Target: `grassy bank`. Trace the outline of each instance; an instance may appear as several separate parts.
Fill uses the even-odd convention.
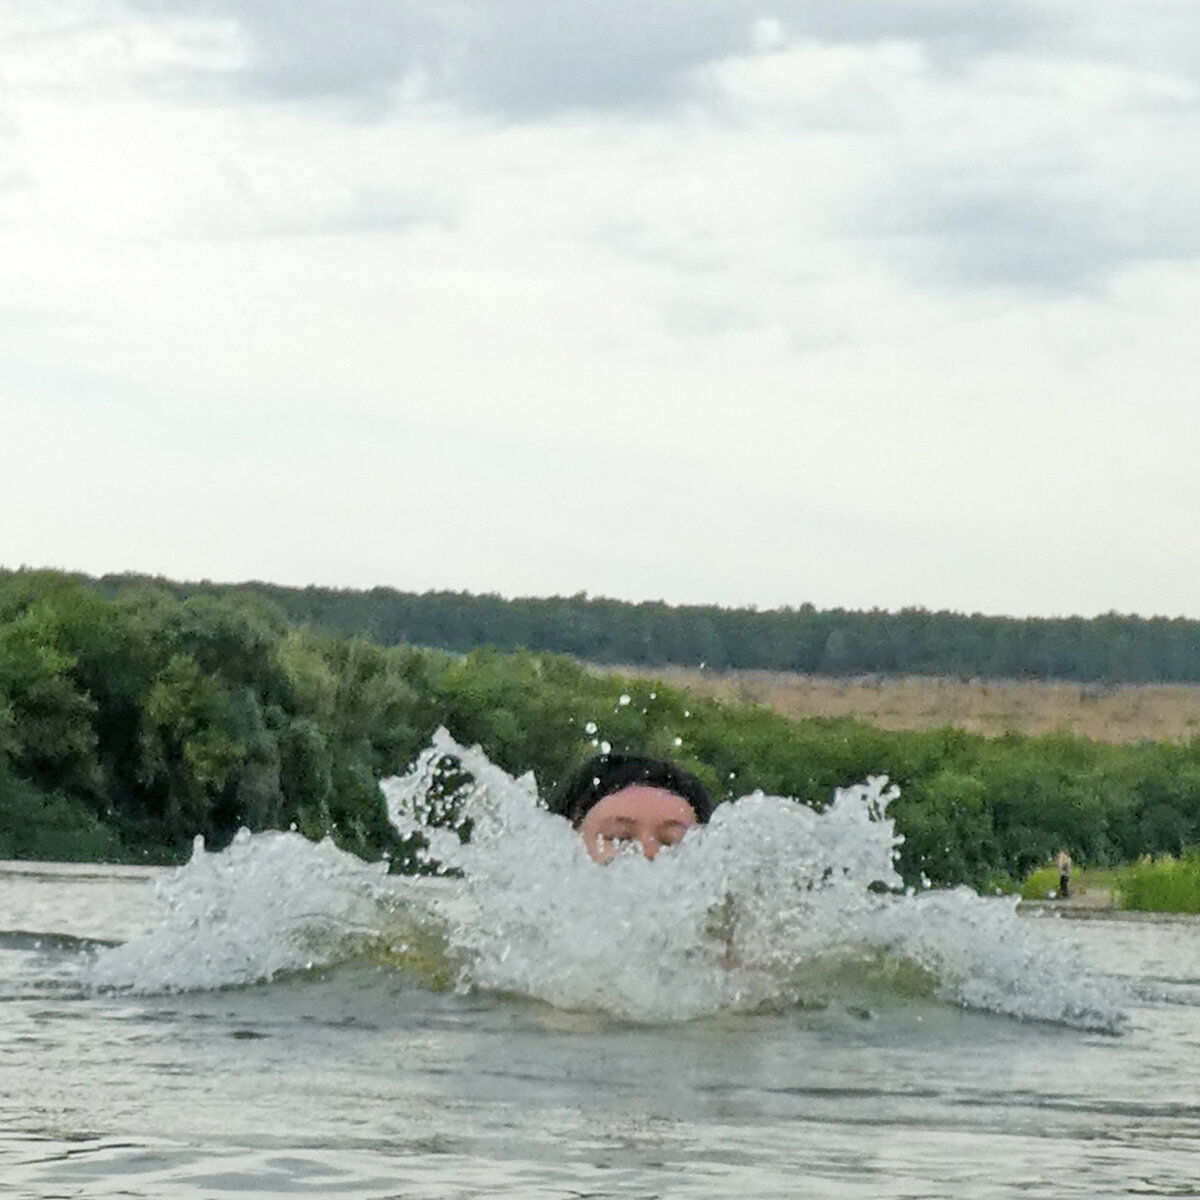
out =
[[[1091,900],[1096,907],[1110,906],[1125,911],[1200,914],[1200,848],[1194,848],[1179,856],[1165,855],[1154,858],[1147,856],[1132,863],[1114,867],[1088,868],[1073,871],[1070,883],[1070,897],[1076,901]],[[1057,899],[1059,876],[1056,868],[1049,865],[1037,868],[1023,880],[1020,890],[1022,898],[1029,900]]]
[[[1117,906],[1126,910],[1200,914],[1200,849],[1193,848],[1181,857],[1165,856],[1155,859],[1144,859],[1129,865],[1120,872],[1114,891]]]
[[[1125,868],[1120,866],[1073,869],[1070,881],[1069,896],[1076,899],[1090,897],[1101,906],[1112,904],[1116,886]],[[1044,900],[1057,899],[1060,880],[1058,869],[1052,865],[1045,865],[1031,872],[1022,882],[1019,891],[1024,900]]]

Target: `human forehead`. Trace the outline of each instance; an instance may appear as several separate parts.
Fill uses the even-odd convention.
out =
[[[696,822],[696,815],[690,804],[682,797],[666,789],[643,784],[631,784],[606,796],[595,804],[584,818],[585,822],[593,825],[608,820],[633,820],[656,824],[675,822],[690,825]]]

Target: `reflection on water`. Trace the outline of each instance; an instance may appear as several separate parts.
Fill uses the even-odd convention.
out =
[[[1200,1132],[1200,931],[1197,926],[1017,919],[1006,906],[953,894],[892,899],[865,890],[863,878],[887,868],[890,832],[875,793],[855,792],[838,828],[811,825],[805,870],[821,884],[795,892],[801,832],[764,799],[667,858],[576,870],[571,832],[537,810],[523,786],[484,777],[473,850],[455,860],[463,878],[411,884],[285,835],[249,838],[176,872],[0,874],[0,1178],[12,1196],[680,1196],[1158,1196],[1191,1194]],[[763,821],[789,843],[759,856],[759,890],[737,859],[762,843]],[[1022,994],[1058,998],[1054,1021],[1013,1018]],[[854,883],[824,874],[838,842],[864,864]],[[485,806],[492,805],[497,831],[526,847],[507,858],[488,851]],[[1119,1029],[1085,1027],[1115,995],[1126,1015]],[[683,896],[653,931],[643,931],[649,898],[663,905],[677,889]],[[733,897],[738,929],[713,928],[713,907]],[[500,908],[497,892],[522,880],[534,899]],[[811,916],[817,932],[806,934],[782,913],[785,898]],[[577,942],[541,928],[554,910]],[[614,986],[603,981],[621,951],[628,961]],[[688,864],[699,884],[671,875],[669,863]],[[847,919],[841,942],[833,941],[834,909]],[[643,904],[620,907],[620,890],[631,889]],[[567,955],[537,972],[539,952]]]

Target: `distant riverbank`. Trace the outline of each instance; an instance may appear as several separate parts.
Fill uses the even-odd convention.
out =
[[[900,837],[896,868],[908,886],[971,884],[985,894],[1013,891],[1065,848],[1078,870],[1184,855],[1200,842],[1200,738],[1184,737],[1200,706],[1200,687],[1102,689],[1092,685],[963,684],[943,679],[855,679],[664,672],[623,676],[551,654],[477,649],[465,655],[337,637],[291,626],[279,611],[252,596],[175,596],[151,585],[130,586],[108,599],[85,584],[51,572],[0,577],[0,858],[165,863],[185,860],[197,835],[218,850],[239,830],[294,829],[403,872],[416,867],[415,847],[389,824],[377,781],[404,769],[442,727],[515,777],[531,772],[545,795],[596,750],[633,751],[676,760],[723,800],[759,790],[822,809],[837,788],[885,775],[899,790],[887,813]],[[1129,701],[1133,706],[1120,730],[1096,728],[1085,738],[1070,711],[1031,721],[1028,698],[1070,698],[1076,712]],[[1188,870],[1154,868],[1137,908],[1179,911],[1194,891]],[[1169,729],[1145,721],[1148,696],[1170,694],[1180,721]],[[983,721],[970,706],[985,699],[1000,708]],[[804,703],[788,700],[799,685]]]

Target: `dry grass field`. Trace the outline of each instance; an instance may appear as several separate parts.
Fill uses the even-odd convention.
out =
[[[887,729],[905,730],[955,726],[984,734],[1070,732],[1096,740],[1123,743],[1151,740],[1186,740],[1200,734],[1200,685],[1099,685],[1056,681],[964,680],[942,677],[827,677],[759,671],[715,672],[670,667],[650,669],[614,668],[624,674],[658,679],[702,695],[732,702],[766,706],[788,717],[855,717]]]

